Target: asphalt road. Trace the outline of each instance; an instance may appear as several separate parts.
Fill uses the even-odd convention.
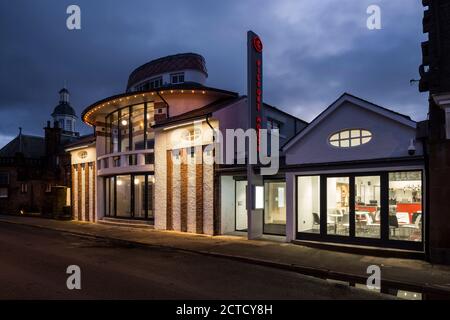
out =
[[[4,223],[0,223],[0,299],[238,299],[375,299],[383,297],[378,294],[287,271],[170,249],[133,247],[96,239],[81,237],[55,231]],[[69,265],[78,265],[81,270],[81,290],[68,290],[66,284],[67,277],[66,270]]]

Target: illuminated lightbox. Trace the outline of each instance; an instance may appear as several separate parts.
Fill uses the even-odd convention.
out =
[[[257,209],[263,209],[264,207],[264,187],[262,186],[255,186],[255,199],[254,208]]]

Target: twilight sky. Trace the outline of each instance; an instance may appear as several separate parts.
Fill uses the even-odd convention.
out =
[[[171,54],[186,52],[200,53],[205,57],[209,74],[207,85],[246,94],[246,31],[251,29],[260,35],[264,44],[264,100],[309,122],[342,93],[348,92],[410,116],[415,120],[425,120],[427,111],[427,95],[418,93],[417,85],[410,86],[409,79],[418,78],[418,67],[421,61],[420,42],[426,40],[421,30],[422,8],[421,1],[389,0],[229,0],[225,1],[205,0],[164,1],[144,0],[70,0],[0,0],[0,148],[17,134],[20,125],[26,134],[43,135],[43,129],[58,101],[58,91],[66,81],[71,94],[71,102],[78,115],[91,103],[111,95],[124,92],[129,73],[136,67],[152,59]],[[71,3],[81,6],[81,30],[69,31],[66,27],[66,9]],[[366,28],[367,7],[374,3],[381,7],[382,30],[370,30]],[[91,129],[77,121],[78,128],[83,134],[90,133]]]

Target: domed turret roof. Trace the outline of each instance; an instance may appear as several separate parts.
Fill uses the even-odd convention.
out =
[[[61,116],[67,115],[76,117],[76,115],[75,111],[71,106],[69,102],[69,97],[70,95],[68,90],[64,86],[59,92],[60,96],[60,100],[58,105],[55,107],[53,112],[50,116],[54,117],[58,115],[63,115]]]
[[[75,116],[76,118],[76,114],[74,110],[70,105],[69,103],[64,102],[60,102],[54,109],[53,114],[52,112],[51,116],[62,115],[66,115]]]

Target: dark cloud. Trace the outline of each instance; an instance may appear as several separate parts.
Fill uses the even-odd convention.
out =
[[[252,29],[262,36],[265,46],[265,100],[309,121],[344,91],[352,93],[420,120],[426,117],[426,95],[417,93],[417,86],[409,86],[409,79],[417,77],[417,68],[420,63],[421,21],[422,9],[419,1],[378,1],[382,14],[382,30],[372,32],[366,28],[366,7],[372,3],[364,0],[242,1],[235,0],[225,1],[150,1],[146,0],[124,1],[91,1],[17,0],[0,2],[0,145],[17,133],[17,127],[22,126],[27,134],[40,134],[58,99],[57,92],[66,80],[72,94],[71,101],[78,114],[88,105],[107,96],[124,91],[128,75],[132,69],[151,59],[174,53],[193,51],[205,56],[210,76],[208,85],[245,93],[246,75],[245,43],[247,30]],[[66,27],[66,7],[71,4],[80,5],[82,13],[82,31],[69,31]],[[87,133],[90,129],[79,124],[80,131]]]

